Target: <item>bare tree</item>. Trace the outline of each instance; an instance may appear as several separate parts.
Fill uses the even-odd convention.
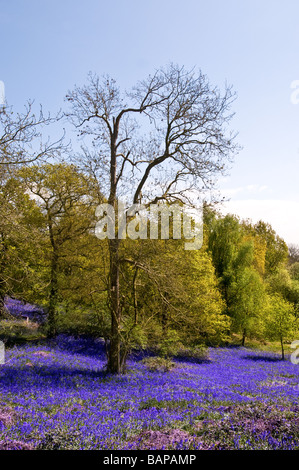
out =
[[[295,244],[291,244],[288,246],[289,264],[292,264],[296,262],[299,262],[299,245]]]
[[[163,200],[173,201],[177,200],[186,201],[191,190],[203,191],[212,187],[216,176],[223,173],[230,158],[238,148],[234,143],[235,136],[226,128],[232,117],[230,109],[235,96],[230,87],[226,86],[223,94],[216,88],[211,87],[205,75],[172,64],[166,68],[159,69],[151,76],[140,82],[129,92],[121,94],[114,80],[106,76],[101,79],[95,75],[89,74],[88,85],[81,87],[75,87],[66,97],[71,106],[67,116],[76,127],[78,135],[87,139],[82,157],[86,166],[97,175],[101,182],[102,191],[106,191],[107,202],[116,210],[118,202],[125,195],[131,204],[142,202],[147,204]],[[122,318],[120,300],[120,239],[116,238],[109,240],[110,264],[110,277],[109,292],[111,316],[111,337],[108,366],[112,373],[122,373],[121,340]]]
[[[57,141],[52,141],[48,138],[44,142],[42,131],[44,127],[54,123],[61,119],[61,112],[53,117],[44,114],[41,107],[37,116],[34,112],[32,100],[25,105],[24,113],[15,113],[10,105],[0,106],[0,169],[6,168],[7,166],[24,165],[54,156],[62,150],[62,145],[64,134]]]

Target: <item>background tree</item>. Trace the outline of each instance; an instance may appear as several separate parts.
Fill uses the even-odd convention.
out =
[[[295,244],[292,244],[288,245],[288,261],[291,266],[294,263],[298,263],[299,261],[299,245]]]
[[[185,251],[183,240],[174,240],[125,240],[122,248],[126,258],[120,269],[121,273],[120,282],[121,291],[127,293],[122,299],[122,349],[129,351],[132,346],[147,347],[165,355],[175,354],[179,349],[185,347],[192,348],[209,344],[215,345],[227,340],[230,320],[223,312],[224,305],[217,285],[217,281],[210,257],[204,246],[201,250]]]
[[[266,295],[266,290],[263,279],[265,274],[266,256],[266,243],[248,221],[240,221],[236,216],[229,214],[225,216],[215,214],[206,219],[208,235],[208,245],[216,272],[220,288],[226,307],[226,313],[230,316],[232,332],[241,333],[243,347],[245,343],[246,336],[251,335],[259,336],[262,329],[264,307]]]
[[[6,263],[8,254],[7,243],[14,247],[14,253],[17,253],[16,247],[13,240],[17,241],[16,231],[23,235],[25,239],[24,228],[16,222],[20,220],[22,208],[12,204],[12,193],[8,189],[7,183],[11,178],[15,169],[39,160],[45,159],[56,156],[65,148],[63,144],[63,136],[56,141],[44,138],[43,131],[45,127],[53,124],[62,117],[58,114],[54,117],[44,114],[41,107],[38,113],[34,113],[33,102],[28,101],[23,112],[15,112],[12,107],[5,103],[5,105],[0,107],[0,195],[1,200],[0,211],[1,224],[2,228],[1,233],[1,244],[2,262],[6,256]],[[11,283],[7,283],[7,280],[12,277],[7,275],[7,269],[2,267],[0,278],[1,289],[0,302],[0,310],[3,314],[3,297],[9,290],[11,294]],[[18,262],[14,267],[18,266],[20,271],[23,263],[18,253]],[[10,268],[14,265],[11,257]],[[9,220],[15,222],[15,227]],[[17,280],[20,284],[20,275]],[[26,277],[23,274],[23,282]],[[19,192],[19,202],[21,197]],[[25,202],[26,197],[22,199]],[[7,231],[11,229],[10,233]]]
[[[38,115],[34,112],[32,100],[27,102],[24,112],[16,113],[11,106],[6,105],[0,107],[0,167],[1,175],[11,167],[29,164],[38,160],[50,158],[60,154],[63,148],[63,136],[56,141],[53,141],[43,135],[43,129],[48,126],[57,122],[62,117],[58,114],[54,117],[44,114],[41,106]]]
[[[6,316],[7,312],[4,307],[4,301],[6,296],[17,296],[21,298],[26,298],[33,301],[32,293],[36,291],[39,276],[37,267],[43,255],[40,249],[43,236],[41,232],[42,222],[42,217],[38,207],[34,200],[30,199],[29,195],[23,192],[19,180],[12,178],[0,184],[0,215],[1,219],[0,238],[0,317]]]
[[[254,229],[256,233],[260,238],[264,240],[266,244],[265,263],[265,274],[267,275],[273,273],[278,268],[286,264],[288,257],[288,249],[287,245],[283,239],[277,235],[271,225],[260,220],[258,223],[254,225]]]
[[[291,341],[296,338],[296,333],[298,330],[298,326],[296,322],[296,318],[294,314],[294,306],[280,295],[278,294],[274,294],[269,297],[268,312],[268,316],[266,324],[265,333],[268,338],[272,340],[279,340],[281,345],[281,349],[282,359],[285,360],[284,343],[286,341]]]
[[[267,243],[264,237],[261,236],[255,229],[255,227],[250,220],[243,220],[239,223],[241,223],[243,235],[243,239],[246,241],[251,241],[253,245],[253,267],[259,274],[263,278],[265,278],[266,272],[266,259]]]
[[[297,262],[287,267],[281,267],[275,271],[272,275],[267,277],[267,287],[269,292],[272,293],[281,295],[283,299],[293,304],[296,316],[299,310],[299,280],[296,275],[296,268]]]
[[[229,309],[230,305],[229,288],[233,280],[234,272],[234,268],[238,258],[238,253],[242,237],[242,233],[238,218],[236,216],[228,214],[224,217],[218,216],[211,219],[208,226],[208,246],[213,262],[221,291],[227,307]]]
[[[265,307],[266,303],[265,294],[265,287],[258,273],[250,267],[246,267],[237,274],[231,285],[229,294],[231,299],[230,303],[231,307],[229,312],[232,318],[232,327],[233,331],[241,332],[242,337],[242,346],[244,346],[246,337],[252,335],[256,337],[261,336],[263,325]]]
[[[95,181],[81,173],[74,165],[60,164],[44,164],[27,167],[20,170],[19,174],[22,180],[23,189],[28,192],[35,200],[43,214],[47,237],[47,244],[44,248],[49,257],[48,288],[49,292],[48,301],[48,335],[53,336],[56,331],[56,315],[59,291],[60,262],[66,257],[65,250],[66,243],[72,241],[72,249],[75,250],[77,240],[93,228],[95,223],[94,212],[99,201],[97,197],[99,193]]]

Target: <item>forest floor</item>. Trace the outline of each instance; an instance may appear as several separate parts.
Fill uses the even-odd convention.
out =
[[[293,364],[288,355],[283,362],[278,353],[234,345],[224,348],[209,348],[206,357],[200,360],[176,358],[170,370],[166,371],[149,369],[146,358],[141,354],[129,357],[127,372],[121,376],[109,375],[105,369],[106,360],[103,341],[84,338],[76,338],[61,335],[54,340],[37,343],[16,345],[6,350],[5,363],[0,366],[0,449],[168,449],[299,449],[299,365]]]

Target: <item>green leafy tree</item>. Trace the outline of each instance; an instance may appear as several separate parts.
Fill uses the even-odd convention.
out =
[[[25,248],[30,252],[28,232],[23,223],[28,214],[30,203],[18,192],[18,206],[13,200],[17,193],[16,187],[12,195],[12,178],[15,170],[30,163],[45,160],[50,157],[54,157],[66,148],[63,144],[63,136],[55,142],[44,138],[43,132],[46,127],[58,121],[62,117],[60,113],[53,117],[44,114],[42,108],[35,112],[32,100],[28,101],[23,111],[15,112],[13,108],[6,103],[0,107],[0,216],[1,220],[0,249],[1,253],[0,290],[0,315],[4,315],[4,297],[8,292],[12,295],[12,287],[23,286],[30,273]],[[23,238],[23,245],[18,237]],[[37,234],[33,232],[31,236]]]
[[[263,278],[265,272],[266,250],[266,242],[249,222],[240,220],[234,215],[227,215],[215,214],[207,220],[208,232],[208,244],[217,275],[219,284],[226,306],[226,312],[231,318],[232,331],[240,332],[242,336],[242,344],[243,346],[247,335],[260,335],[266,294]]]
[[[126,252],[130,255],[130,264],[127,263],[122,271],[122,279],[128,280],[127,295],[124,300],[123,314],[128,320],[130,325],[137,325],[143,330],[149,346],[160,345],[159,350],[172,354],[180,347],[195,347],[200,344],[218,344],[227,339],[230,324],[230,320],[224,313],[224,303],[217,285],[217,280],[211,260],[205,246],[200,250],[188,251],[184,250],[184,243],[180,240],[146,240],[139,243],[131,242],[131,251],[127,248]]]
[[[272,294],[269,298],[269,303],[267,309],[268,315],[265,327],[265,333],[268,338],[272,340],[279,340],[281,345],[281,351],[282,359],[285,359],[284,345],[285,341],[292,341],[296,336],[298,326],[295,317],[293,304],[284,299],[280,294]]]
[[[267,282],[268,289],[270,292],[279,294],[286,300],[292,303],[294,307],[297,316],[299,309],[299,280],[297,280],[296,271],[296,262],[290,266],[286,268],[282,267],[276,270],[272,275],[268,277]]]
[[[265,263],[265,273],[266,275],[274,273],[279,267],[286,265],[288,258],[288,247],[284,240],[280,237],[279,237],[271,226],[271,225],[260,220],[258,223],[254,225],[254,229],[256,233],[260,238],[264,240],[266,244]]]
[[[248,335],[253,335],[257,337],[261,335],[263,324],[263,317],[265,309],[266,298],[265,297],[265,287],[261,278],[257,272],[250,267],[245,267],[235,278],[230,287],[230,291],[231,305],[230,314],[232,318],[232,328],[236,331],[242,333],[242,346],[245,346],[245,340]]]
[[[65,251],[67,243],[72,241],[74,250],[78,239],[91,230],[95,223],[94,216],[95,208],[98,202],[97,197],[97,186],[92,178],[86,176],[73,165],[61,164],[44,164],[23,168],[19,173],[22,183],[23,189],[29,193],[39,207],[43,216],[47,239],[44,248],[47,259],[48,268],[45,272],[47,278],[48,290],[48,333],[50,337],[56,333],[56,318],[59,296],[61,271],[60,264],[66,255]]]
[[[35,201],[31,199],[22,189],[19,181],[14,177],[0,183],[0,216],[1,220],[0,237],[0,316],[8,315],[4,307],[4,300],[6,296],[16,296],[20,298],[29,298],[32,291],[36,289],[38,282],[37,266],[40,260],[43,255],[40,249],[43,236],[42,232],[43,224],[42,215]]]
[[[208,246],[216,272],[222,294],[228,308],[230,300],[229,295],[229,288],[233,280],[236,261],[238,254],[239,247],[242,237],[242,233],[238,218],[235,216],[229,214],[224,217],[220,216],[213,218],[208,226],[209,233],[208,238]]]
[[[295,261],[297,262],[292,263],[288,268],[288,270],[292,279],[296,281],[299,281],[299,262]]]

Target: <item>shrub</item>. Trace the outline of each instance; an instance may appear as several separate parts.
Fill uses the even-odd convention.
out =
[[[42,330],[38,324],[33,322],[20,319],[8,319],[6,320],[0,320],[0,340],[5,342],[4,343],[8,346],[16,344],[39,339],[43,338]]]
[[[146,358],[142,361],[145,365],[148,370],[152,372],[167,372],[171,370],[176,365],[171,359],[162,357],[158,357],[154,356],[156,357],[150,357]]]
[[[100,315],[96,312],[90,309],[84,307],[72,306],[65,307],[63,304],[58,309],[57,313],[56,328],[58,334],[77,335],[88,335],[92,337],[104,336],[105,331],[109,328],[109,323],[105,312]]]
[[[187,360],[191,362],[200,362],[208,360],[208,349],[203,345],[198,345],[198,346],[191,348],[182,348],[178,350],[177,355],[178,358]]]

